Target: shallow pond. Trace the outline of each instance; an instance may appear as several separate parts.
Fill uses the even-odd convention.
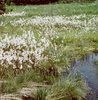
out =
[[[91,88],[92,92],[87,98],[87,100],[98,100],[98,71],[97,67],[95,63],[96,59],[98,62],[98,54],[93,54],[95,53],[91,54],[88,56],[87,56],[84,58],[77,61],[75,61],[74,65],[73,63],[71,68],[74,68],[70,70],[70,74],[73,75],[74,75],[78,72],[80,72],[82,75],[84,79],[90,88]],[[64,72],[62,77],[65,78],[63,77],[67,74],[65,73]]]

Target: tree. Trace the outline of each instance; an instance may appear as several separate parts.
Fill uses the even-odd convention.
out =
[[[12,0],[12,2],[18,5],[19,4],[24,4],[22,5],[29,4],[46,4],[56,2],[58,0]]]
[[[5,11],[5,5],[4,0],[0,0],[0,14],[3,14]]]

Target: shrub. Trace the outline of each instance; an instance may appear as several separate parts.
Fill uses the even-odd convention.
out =
[[[3,14],[5,11],[5,5],[4,0],[0,0],[0,14]]]

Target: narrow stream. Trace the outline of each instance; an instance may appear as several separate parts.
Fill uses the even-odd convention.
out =
[[[96,70],[97,66],[95,64],[96,59],[98,62],[98,54],[94,54],[94,53],[82,59],[80,59],[80,60],[75,62],[72,66],[73,69],[70,70],[71,75],[74,75],[78,72],[80,72],[82,75],[84,79],[88,85],[91,89],[92,90],[92,94],[90,94],[87,98],[87,100],[98,100],[98,70]],[[64,78],[64,74],[63,72],[63,76]]]

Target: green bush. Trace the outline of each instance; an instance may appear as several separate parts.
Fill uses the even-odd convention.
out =
[[[5,5],[4,0],[0,0],[0,14],[3,14],[5,11]]]

